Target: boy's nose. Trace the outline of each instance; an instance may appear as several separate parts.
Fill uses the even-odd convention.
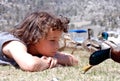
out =
[[[55,45],[55,49],[58,50],[59,48],[59,43],[56,43]]]

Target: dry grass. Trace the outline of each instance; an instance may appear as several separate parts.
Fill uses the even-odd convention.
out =
[[[78,50],[80,51],[75,51],[74,55],[79,59],[79,65],[75,67],[59,67],[51,69],[46,70],[41,72],[26,72],[22,71],[19,69],[15,69],[14,67],[10,66],[0,66],[0,81],[54,81],[51,79],[56,78],[58,78],[58,81],[119,81],[120,79],[120,66],[119,64],[115,62],[110,59],[107,60],[100,64],[96,66],[95,66],[91,69],[85,74],[83,74],[81,70],[82,70],[82,68],[88,64],[88,58],[90,54],[90,53],[86,51],[82,51]],[[66,52],[71,52],[67,50]]]

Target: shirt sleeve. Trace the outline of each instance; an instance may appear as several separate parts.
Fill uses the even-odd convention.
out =
[[[2,48],[5,43],[9,41],[19,41],[21,40],[17,38],[13,35],[7,32],[1,32],[0,35],[0,64],[9,64],[16,65],[16,62],[12,59],[7,58],[3,53]]]

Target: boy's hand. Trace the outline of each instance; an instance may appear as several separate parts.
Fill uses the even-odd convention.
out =
[[[50,60],[49,68],[52,68],[57,66],[57,59],[56,58],[48,57]]]
[[[56,59],[52,57],[49,57],[43,56],[42,55],[41,60],[44,61],[42,65],[43,65],[43,68],[47,69],[48,68],[52,68],[56,66],[57,64],[57,59]]]
[[[61,52],[60,52],[55,55],[56,60],[57,58],[58,64],[71,66],[78,65],[78,61],[73,55]]]

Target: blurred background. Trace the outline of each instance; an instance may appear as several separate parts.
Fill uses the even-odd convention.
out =
[[[71,21],[69,25],[70,25],[70,29],[89,29],[87,28],[93,29],[94,33],[94,36],[96,36],[102,31],[112,31],[110,30],[120,33],[120,0],[0,0],[0,30],[3,31],[7,29],[10,29],[19,23],[24,18],[27,13],[32,12],[36,10],[44,10],[49,11],[57,15],[62,15],[68,17],[70,20]],[[76,35],[75,34],[75,33],[71,35],[72,36]],[[86,37],[85,35],[84,37]],[[81,37],[81,34],[80,35]]]

